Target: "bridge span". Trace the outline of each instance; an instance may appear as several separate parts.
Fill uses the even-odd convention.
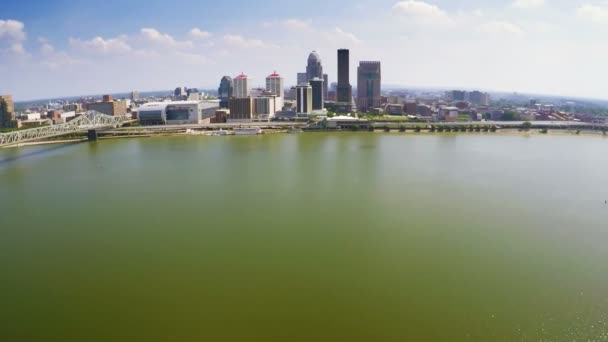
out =
[[[100,113],[96,111],[88,111],[66,123],[62,124],[47,126],[0,134],[0,147],[5,147],[33,141],[75,133],[105,129],[117,128],[126,123],[135,121],[129,116],[111,116]]]

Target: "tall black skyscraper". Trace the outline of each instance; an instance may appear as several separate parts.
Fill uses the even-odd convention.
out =
[[[349,80],[349,49],[338,49],[338,74],[337,97],[338,102],[348,103],[352,102],[352,87]]]
[[[312,110],[322,110],[324,107],[324,96],[323,92],[324,86],[324,81],[320,78],[314,78],[309,81],[312,88]]]
[[[233,97],[233,85],[232,78],[228,76],[224,76],[221,80],[219,89],[218,90],[218,97],[220,100],[220,107],[223,108],[228,108],[228,104],[231,97]]]

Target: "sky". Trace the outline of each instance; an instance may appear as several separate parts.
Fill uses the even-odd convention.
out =
[[[253,85],[263,85],[266,76],[276,71],[284,77],[287,85],[295,83],[297,72],[304,72],[308,53],[318,50],[331,83],[336,81],[337,48],[351,49],[351,84],[356,87],[356,66],[360,60],[378,60],[382,62],[382,82],[389,85],[530,93],[608,99],[605,83],[608,77],[608,0],[351,0],[267,0],[239,0],[225,1],[192,0],[170,1],[140,0],[69,1],[65,0],[22,0],[3,2],[0,12],[0,94],[13,94],[16,101],[79,95],[172,89],[178,86],[217,88],[222,75],[235,76],[243,72],[253,78]]]

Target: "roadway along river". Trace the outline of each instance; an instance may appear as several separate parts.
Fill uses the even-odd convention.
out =
[[[0,341],[540,341],[607,341],[608,325],[608,138],[571,136],[437,135],[346,133],[216,137],[160,137],[0,150]]]

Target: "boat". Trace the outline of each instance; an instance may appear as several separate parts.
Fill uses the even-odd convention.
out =
[[[257,127],[253,128],[235,128],[234,131],[235,135],[255,135],[262,134],[263,132],[260,127]]]
[[[211,136],[224,136],[229,134],[229,132],[225,130],[221,129],[217,131],[213,131],[210,135]]]

